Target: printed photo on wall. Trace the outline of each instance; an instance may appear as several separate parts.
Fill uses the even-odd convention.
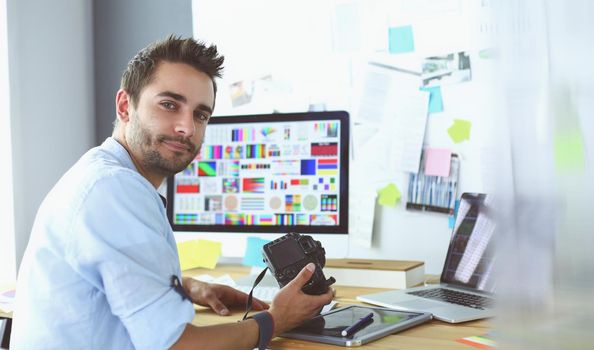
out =
[[[436,86],[471,81],[471,67],[469,55],[465,52],[458,52],[456,53],[452,53],[442,56],[438,56],[428,57],[423,60],[422,69],[422,75],[421,75],[423,86]]]

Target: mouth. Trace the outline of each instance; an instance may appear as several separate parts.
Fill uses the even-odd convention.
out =
[[[180,142],[169,140],[162,140],[162,143],[169,149],[173,151],[178,153],[185,152],[189,152],[191,151],[191,147],[190,147],[186,144]]]

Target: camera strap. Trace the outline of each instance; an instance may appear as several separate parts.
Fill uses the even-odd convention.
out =
[[[263,278],[268,269],[268,267],[266,267],[257,277],[252,287],[248,296],[248,299],[246,303],[246,311],[243,317],[243,320],[246,320],[247,316],[252,309],[253,297],[253,292],[254,288],[258,285]]]

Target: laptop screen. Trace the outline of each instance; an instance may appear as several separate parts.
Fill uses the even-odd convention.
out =
[[[493,275],[494,261],[493,251],[495,246],[493,241],[495,227],[490,197],[484,194],[472,193],[463,193],[461,199],[454,228],[442,273],[441,282],[481,291],[494,292],[495,286]]]

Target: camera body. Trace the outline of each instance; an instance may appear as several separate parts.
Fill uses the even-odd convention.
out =
[[[315,240],[311,236],[294,233],[289,233],[264,245],[263,250],[264,261],[267,265],[275,277],[281,288],[283,287],[296,277],[299,272],[310,262],[315,264],[316,268],[312,277],[302,289],[304,293],[312,295],[324,294],[335,281],[333,277],[326,279],[322,270],[325,264],[325,251],[320,242]]]

